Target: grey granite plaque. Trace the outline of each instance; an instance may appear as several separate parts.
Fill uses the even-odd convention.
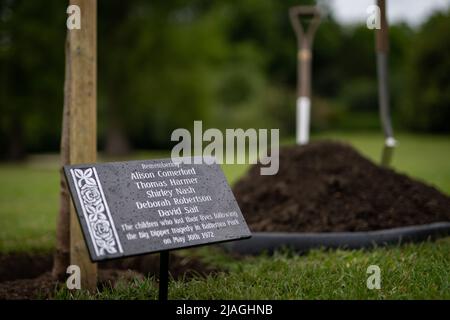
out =
[[[219,165],[215,164],[187,164],[169,159],[88,164],[65,166],[64,171],[92,261],[96,261],[208,244],[213,243],[249,238],[251,234],[229,186]]]

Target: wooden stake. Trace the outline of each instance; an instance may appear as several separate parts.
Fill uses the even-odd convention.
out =
[[[70,4],[79,6],[81,14],[81,29],[68,30],[68,41],[69,49],[66,57],[69,61],[70,76],[69,83],[70,111],[69,128],[70,160],[71,164],[95,162],[97,145],[96,105],[97,75],[97,53],[96,36],[97,4],[96,0],[70,0]],[[82,289],[95,290],[97,282],[97,265],[91,262],[75,210],[72,204],[70,216],[70,258],[71,264],[80,266],[81,272],[81,283]]]

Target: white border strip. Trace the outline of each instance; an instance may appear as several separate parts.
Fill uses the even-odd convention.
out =
[[[120,253],[123,253],[122,245],[121,245],[114,222],[111,215],[103,190],[102,186],[99,179],[97,172],[95,167],[92,167],[95,177],[97,181],[97,184],[99,188],[103,201],[108,217],[110,223],[114,234],[115,236],[118,247]]]
[[[85,222],[88,228],[92,243],[93,248],[94,247],[97,258],[98,257],[100,256],[99,253],[95,240],[93,236],[93,232],[91,228],[88,216],[85,209],[78,185],[77,184],[77,180],[74,173],[74,169],[70,169],[70,170],[75,187],[78,197],[80,205],[82,209],[85,220]]]

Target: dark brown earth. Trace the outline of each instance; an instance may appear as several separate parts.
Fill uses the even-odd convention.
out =
[[[0,284],[0,300],[35,299],[48,299],[52,298],[55,292],[61,284],[53,280],[50,270],[49,272],[42,274],[35,278],[29,279],[19,279],[2,282]],[[98,271],[98,287],[101,288],[107,286],[114,286],[118,280],[125,281],[131,281],[136,278],[143,278],[142,274],[129,270],[114,270],[102,269]]]
[[[312,142],[305,146],[291,146],[280,149],[280,166],[278,174],[273,176],[260,176],[260,165],[254,165],[245,177],[238,181],[233,190],[240,207],[252,231],[318,232],[347,231],[365,231],[423,224],[441,221],[450,221],[450,198],[434,188],[407,176],[379,166],[362,156],[350,146],[342,143],[329,141]]]
[[[51,277],[51,271],[53,260],[51,254],[8,253],[10,254],[0,254],[0,300],[7,299],[47,299],[52,297],[59,284]],[[98,287],[113,286],[119,280],[131,281],[133,279],[146,276],[158,276],[159,272],[159,255],[153,254],[110,261],[99,263]],[[205,276],[223,271],[204,263],[198,258],[194,256],[182,256],[176,252],[172,252],[170,258],[170,274],[175,279],[183,278],[188,279],[195,275],[200,276]]]

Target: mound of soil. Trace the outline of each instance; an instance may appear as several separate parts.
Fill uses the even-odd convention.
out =
[[[245,176],[232,189],[249,226],[252,231],[317,232],[350,231],[366,231],[423,224],[442,221],[450,221],[450,198],[432,187],[386,168],[380,167],[361,155],[350,146],[342,143],[329,141],[311,142],[305,146],[289,146],[280,149],[280,165],[278,174],[271,176],[260,176],[260,164],[254,165]]]

